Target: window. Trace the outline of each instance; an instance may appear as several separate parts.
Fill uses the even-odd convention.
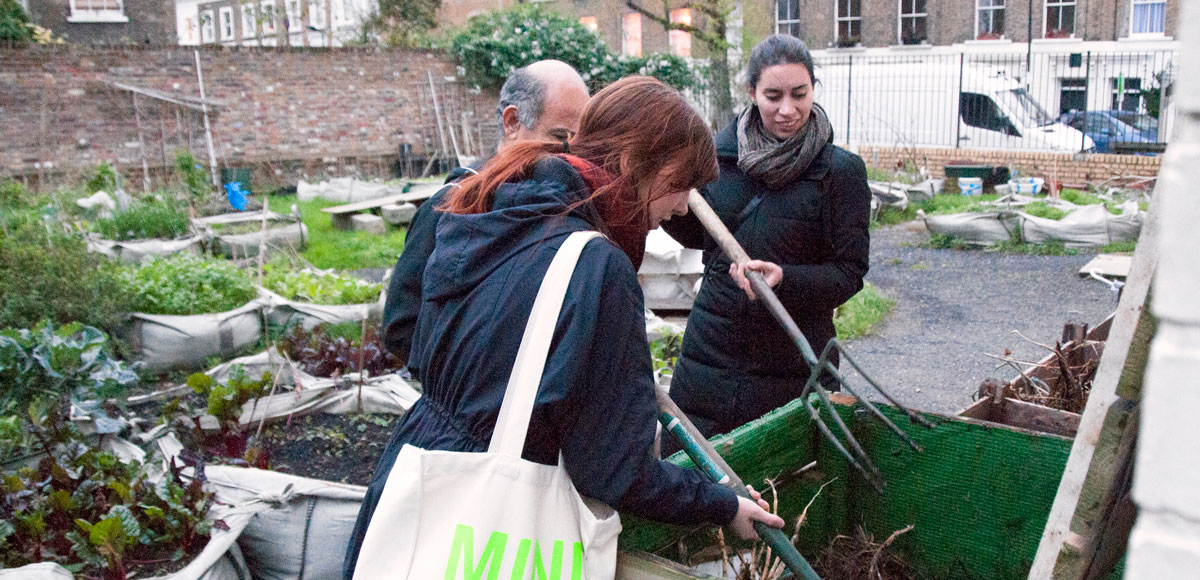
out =
[[[324,2],[320,0],[309,0],[308,7],[308,16],[310,26],[320,29],[324,29],[326,22],[326,11]]]
[[[927,19],[926,0],[900,0],[899,40],[903,45],[919,44],[928,39],[926,23]]]
[[[1004,38],[1005,0],[977,0],[976,21],[976,40],[996,40]]]
[[[1142,93],[1141,95],[1141,78],[1127,78],[1123,76],[1119,76],[1111,79],[1112,83],[1112,110],[1138,112],[1141,108]]]
[[[333,3],[331,11],[332,19],[334,25],[345,23],[347,22],[344,0],[331,0]]]
[[[285,9],[285,28],[290,31],[299,30],[302,26],[302,22],[300,10],[299,0],[286,0]]]
[[[1086,110],[1087,79],[1081,78],[1062,78],[1061,82],[1059,111],[1060,115],[1078,111]]]
[[[679,30],[671,30],[669,33],[669,41],[672,53],[684,57],[691,57],[691,33]],[[673,10],[669,13],[670,22],[687,25],[691,25],[692,21],[690,9],[685,8],[681,9]]]
[[[861,0],[836,0],[836,42],[839,47],[856,46],[861,40]]]
[[[261,3],[261,8],[262,12],[261,17],[261,25],[263,34],[274,33],[276,29],[275,18],[275,6],[273,0],[268,0]]]
[[[1155,34],[1162,35],[1165,31],[1165,10],[1166,0],[1132,0],[1131,21],[1131,34]]]
[[[598,18],[594,16],[580,17],[579,20],[580,24],[584,26],[584,28],[592,32],[598,32]]]
[[[214,17],[214,13],[210,10],[200,13],[199,19],[200,17],[201,43],[209,43],[214,42],[215,38]]]
[[[67,22],[128,22],[128,18],[124,15],[123,6],[123,0],[70,0],[70,14]]]
[[[223,40],[234,39],[234,27],[232,7],[221,7],[219,11],[221,38]]]
[[[964,92],[960,94],[960,108],[962,121],[969,126],[1006,133],[1010,135],[1019,136],[1015,128],[990,97],[983,94]]]
[[[641,14],[635,13],[628,13],[623,16],[622,31],[622,54],[626,56],[638,57],[642,56],[642,19]]]
[[[1044,24],[1044,38],[1073,38],[1075,31],[1075,18],[1076,0],[1045,0],[1046,17]]]
[[[779,34],[786,34],[798,37],[800,36],[800,0],[777,0],[776,7],[777,16],[775,32]]]
[[[255,6],[252,4],[243,4],[242,9],[242,34],[244,38],[251,37],[255,37],[257,32]]]

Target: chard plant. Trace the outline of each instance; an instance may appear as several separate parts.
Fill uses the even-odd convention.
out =
[[[279,348],[307,373],[320,377],[332,377],[363,370],[371,377],[395,372],[404,366],[404,362],[391,355],[384,346],[378,332],[372,327],[368,328],[363,341],[360,323],[349,323],[345,325],[319,325],[308,331],[298,325],[289,327],[280,338]]]
[[[202,372],[188,376],[187,384],[193,392],[203,397],[207,405],[202,409],[195,408],[176,399],[163,408],[163,418],[186,426],[187,430],[180,434],[187,438],[185,445],[193,449],[217,456],[241,461],[266,468],[266,457],[252,444],[249,431],[243,428],[239,421],[246,403],[269,394],[274,384],[274,376],[269,372],[265,372],[257,379],[249,378],[241,366],[234,366],[228,381],[221,384]],[[203,414],[215,418],[218,426],[215,431],[207,431],[201,427]]]

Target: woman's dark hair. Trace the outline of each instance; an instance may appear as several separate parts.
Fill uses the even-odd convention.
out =
[[[649,201],[667,194],[696,188],[716,179],[718,172],[715,148],[711,131],[702,119],[677,91],[651,77],[631,76],[622,79],[601,90],[589,100],[582,114],[579,131],[569,142],[570,153],[601,167],[613,178],[612,183],[593,192],[589,200],[595,201],[610,195],[627,195],[634,199],[616,199],[623,215],[609,217],[630,224],[646,219]],[[477,214],[491,210],[495,192],[500,185],[527,177],[536,163],[550,155],[564,152],[563,143],[529,141],[510,145],[493,157],[478,173],[463,180],[439,209],[450,213]],[[655,183],[659,173],[667,166],[687,169],[680,174],[670,176],[671,183]]]
[[[814,84],[816,83],[813,58],[806,44],[798,38],[788,35],[776,34],[766,38],[753,49],[747,65],[749,88],[755,89],[761,77],[762,71],[771,66],[786,64],[801,64],[806,68]]]

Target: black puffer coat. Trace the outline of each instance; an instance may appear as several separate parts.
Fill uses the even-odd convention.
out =
[[[827,143],[801,179],[778,191],[752,180],[737,167],[736,121],[716,135],[720,173],[718,180],[705,188],[703,195],[751,257],[780,264],[784,278],[775,291],[818,355],[829,340],[835,336],[832,311],[861,290],[868,267],[870,194],[862,158]],[[730,263],[691,213],[663,224],[664,229],[685,246],[705,250],[705,277],[687,323],[680,357],[671,386],[672,397],[706,435],[726,432],[798,397],[809,373],[795,346],[761,303],[749,300],[728,274]],[[744,209],[758,195],[762,201],[739,220]]]

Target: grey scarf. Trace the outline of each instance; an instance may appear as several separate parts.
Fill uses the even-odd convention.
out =
[[[744,173],[774,189],[779,189],[797,180],[807,169],[826,143],[832,141],[832,128],[827,116],[821,107],[814,102],[808,121],[796,134],[786,140],[780,141],[765,130],[757,106],[751,105],[739,117],[737,122],[738,166]]]

